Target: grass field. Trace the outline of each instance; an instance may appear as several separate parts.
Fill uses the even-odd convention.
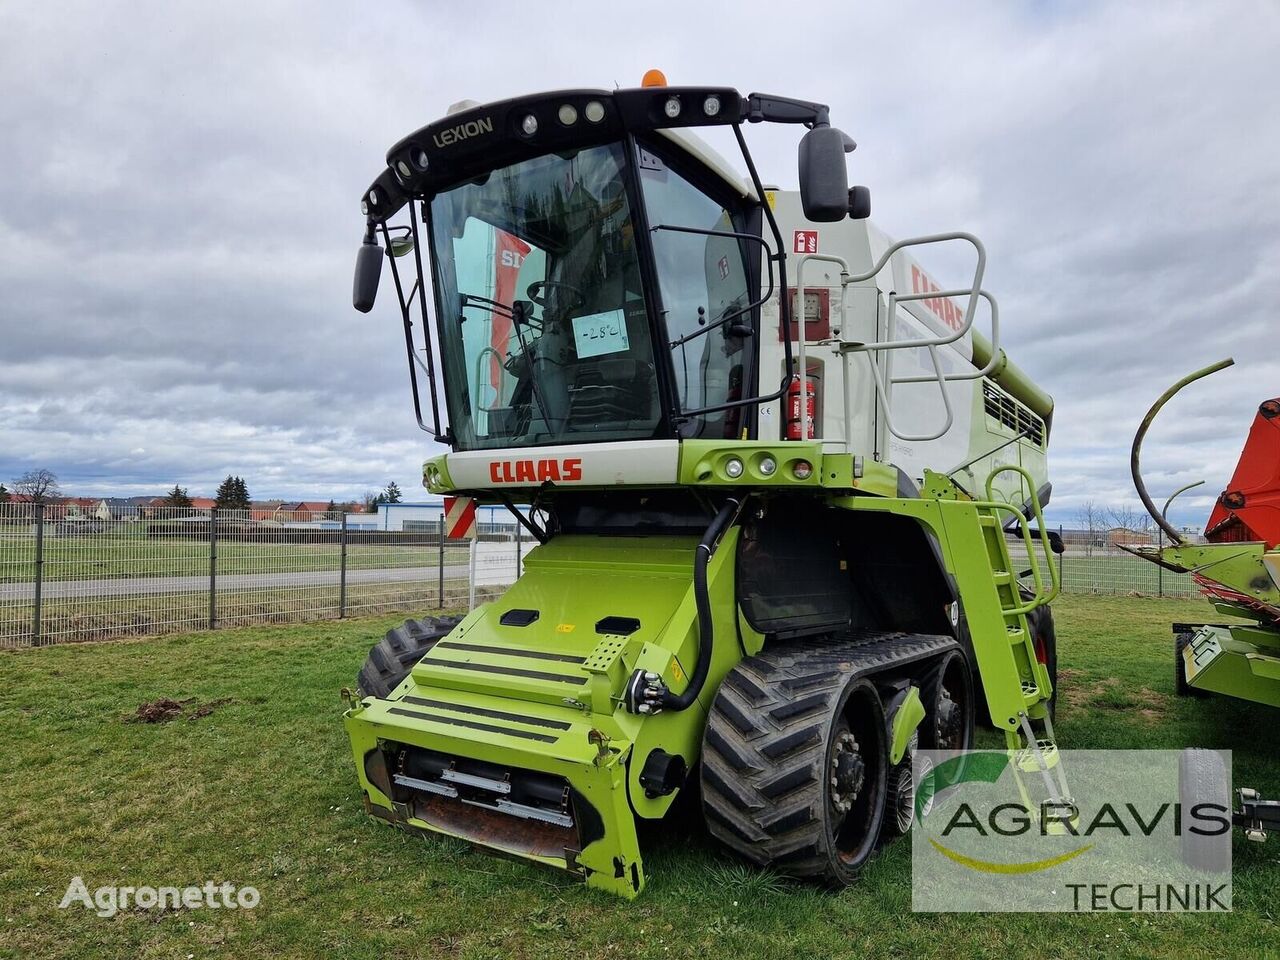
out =
[[[73,537],[45,536],[43,547],[45,580],[78,580],[129,577],[208,576],[210,565],[210,543],[204,539],[147,538],[140,527],[126,534]],[[335,543],[273,543],[265,532],[261,541],[220,540],[217,546],[219,575],[273,572],[305,572],[340,569],[340,546]],[[374,569],[436,565],[440,556],[437,544],[363,544],[356,542],[347,547],[348,569]],[[0,541],[0,583],[30,583],[34,578],[35,538],[11,536]],[[445,564],[467,563],[466,546],[446,545]]]
[[[1233,915],[912,915],[908,844],[885,849],[856,886],[835,896],[742,867],[689,826],[644,840],[650,886],[633,904],[592,892],[555,873],[484,856],[457,844],[407,836],[363,816],[340,719],[339,687],[350,682],[368,647],[391,619],[234,630],[0,653],[0,812],[0,957],[396,957],[528,958],[733,956],[743,958],[1038,956],[1205,957],[1274,955],[1280,942],[1280,837],[1262,846],[1237,840]],[[1178,700],[1172,696],[1168,621],[1203,619],[1209,607],[1194,601],[1067,597],[1056,607],[1063,687],[1058,729],[1064,747],[1232,747],[1238,779],[1272,791],[1280,787],[1280,759],[1267,735],[1275,715],[1227,701]],[[105,920],[80,907],[60,911],[56,906],[74,875],[89,886],[231,883],[258,887],[262,903],[254,911],[127,911]],[[156,725],[126,722],[140,704],[160,697],[193,698],[182,718]]]

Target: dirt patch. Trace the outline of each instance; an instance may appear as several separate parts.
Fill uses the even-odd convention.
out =
[[[1082,671],[1066,668],[1058,671],[1058,681],[1057,688],[1059,699],[1075,710],[1087,708],[1119,686],[1119,678],[1109,677],[1098,680],[1086,681]]]
[[[209,715],[219,707],[231,702],[231,698],[221,698],[197,705],[195,698],[187,698],[180,701],[169,698],[161,698],[140,704],[134,713],[127,716],[125,721],[151,724],[166,723],[186,716],[190,719],[202,718]]]
[[[1120,678],[1112,677],[1090,680],[1079,670],[1063,669],[1059,671],[1057,688],[1060,700],[1074,710],[1099,709],[1133,713],[1144,721],[1153,725],[1163,720],[1169,707],[1170,696],[1144,687],[1132,693],[1122,688]]]
[[[198,718],[207,716],[219,707],[231,702],[231,698],[219,698],[205,703],[197,707],[193,713],[193,718]]]

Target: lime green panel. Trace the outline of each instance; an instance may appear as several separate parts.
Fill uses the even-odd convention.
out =
[[[1197,632],[1183,650],[1184,664],[1188,686],[1270,706],[1280,706],[1280,660],[1269,651],[1240,638],[1246,631],[1238,632],[1233,628],[1207,626]]]
[[[920,700],[918,687],[911,686],[903,702],[895,712],[892,719],[890,761],[893,765],[901,762],[913,734],[927,713]]]
[[[822,487],[822,448],[820,442],[739,441],[683,440],[680,445],[678,483],[693,487],[723,486],[750,488],[766,487],[817,488]],[[804,478],[796,476],[796,466],[807,463],[811,472]],[[733,477],[735,463],[742,472]]]

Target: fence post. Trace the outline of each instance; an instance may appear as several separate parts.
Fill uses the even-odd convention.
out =
[[[439,521],[438,538],[438,608],[443,609],[445,605],[445,594],[444,590],[445,574],[445,521],[443,511]]]
[[[339,618],[345,618],[346,606],[348,526],[347,514],[344,510],[341,517],[340,540],[340,563]]]
[[[469,580],[468,611],[472,610],[475,606],[476,588],[476,565],[478,550],[478,536],[473,536],[469,541]]]
[[[1163,599],[1163,566],[1156,563],[1158,587],[1158,596]],[[1157,526],[1158,536],[1158,546],[1161,551],[1163,548],[1163,528]]]
[[[39,646],[41,639],[42,605],[43,551],[44,502],[38,502],[34,505],[36,525],[35,556],[34,609],[33,613],[32,646]]]
[[[208,628],[212,630],[216,629],[216,616],[217,612],[216,601],[217,538],[217,517],[218,507],[210,508],[209,524],[210,561],[209,572],[209,597]]]

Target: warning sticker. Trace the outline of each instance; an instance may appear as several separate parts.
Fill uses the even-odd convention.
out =
[[[816,254],[818,251],[818,231],[814,230],[794,230],[793,252],[799,254]]]

